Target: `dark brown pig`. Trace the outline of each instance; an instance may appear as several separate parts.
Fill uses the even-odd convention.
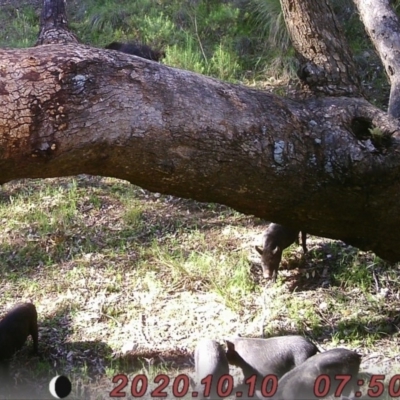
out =
[[[227,341],[228,350],[227,354],[228,362],[241,368],[246,379],[247,372],[253,369],[262,376],[270,374],[274,374],[279,378],[290,370],[304,362],[319,351],[317,347],[307,339],[299,335],[288,335],[284,336],[273,337],[265,339],[261,338],[247,338],[239,337]]]
[[[195,350],[195,365],[197,385],[196,390],[199,394],[200,399],[204,398],[203,393],[204,393],[205,385],[201,384],[201,380],[209,375],[213,375],[210,396],[207,398],[214,399],[219,399],[217,388],[219,379],[224,375],[229,374],[229,366],[225,352],[219,343],[214,340],[207,339],[203,339],[199,341]]]
[[[22,348],[28,336],[31,335],[33,342],[33,350],[36,355],[38,352],[38,335],[37,314],[36,307],[31,303],[23,303],[15,306],[12,310],[8,312],[0,322],[0,358],[1,378],[8,379],[8,374],[9,360],[14,354],[14,353]]]
[[[306,360],[304,363],[288,372],[279,380],[277,392],[273,398],[275,400],[309,400],[321,398],[323,396],[315,396],[324,390],[324,383],[330,386],[329,390],[324,397],[334,395],[342,381],[339,379],[335,379],[335,376],[340,375],[348,377],[349,380],[342,390],[334,396],[339,399],[341,395],[348,396],[352,390],[357,389],[357,379],[361,360],[361,356],[356,352],[342,348],[336,348],[315,355]],[[319,383],[321,375],[327,375],[327,382]],[[316,384],[319,385],[316,389]]]
[[[147,45],[132,42],[132,43],[113,42],[105,47],[107,49],[116,50],[143,58],[150,60],[159,62],[159,61],[166,56],[165,51],[155,50]]]
[[[279,224],[271,223],[263,234],[264,245],[263,249],[255,246],[256,251],[261,255],[261,263],[263,271],[263,277],[272,279],[275,283],[277,277],[279,265],[281,261],[283,250],[295,242],[298,242],[299,231],[288,228]],[[306,233],[301,231],[302,239],[302,245],[304,253],[307,253],[306,240]]]

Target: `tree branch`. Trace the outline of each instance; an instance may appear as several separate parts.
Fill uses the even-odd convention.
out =
[[[388,113],[395,118],[400,118],[400,28],[399,19],[390,5],[388,0],[354,0],[359,12],[367,32],[373,43],[384,66],[391,85]]]
[[[400,259],[398,227],[400,211],[398,175],[400,171],[399,146],[400,124],[364,100],[352,98],[313,99],[305,102],[286,100],[269,93],[226,83],[190,72],[169,67],[120,52],[96,49],[81,45],[45,45],[21,50],[0,50],[1,65],[0,82],[0,183],[14,179],[63,176],[84,173],[121,178],[153,191],[226,204],[238,210],[322,236],[342,239],[363,249],[371,249],[384,258],[394,261]],[[372,134],[370,128],[379,127],[379,134]]]

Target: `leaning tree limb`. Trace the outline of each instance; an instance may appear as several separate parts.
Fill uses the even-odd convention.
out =
[[[367,32],[371,39],[385,68],[386,73],[390,81],[391,87],[389,102],[388,113],[395,118],[400,118],[400,28],[399,19],[387,0],[354,0],[359,12]]]
[[[19,178],[64,176],[84,173],[118,177],[154,191],[226,204],[238,210],[318,235],[342,239],[363,249],[370,249],[389,261],[400,261],[397,230],[399,211],[399,123],[361,98],[362,92],[352,62],[333,13],[326,13],[327,0],[281,0],[287,23],[297,51],[305,63],[302,77],[315,95],[328,94],[333,97],[317,97],[298,102],[240,86],[226,83],[124,54],[75,44],[77,38],[68,35],[63,0],[44,0],[45,9],[38,44],[59,42],[24,50],[0,50],[0,183]],[[309,52],[305,40],[301,40],[301,30],[309,35]]]
[[[370,249],[389,261],[400,260],[398,221],[400,217],[399,144],[400,124],[362,98],[321,98],[298,102],[242,86],[224,83],[195,73],[173,68],[119,52],[69,44],[65,45],[47,45],[21,50],[0,50],[0,184],[18,178],[56,177],[84,173],[121,178],[153,191],[225,204],[243,212],[307,231],[312,234],[341,239],[364,249]]]

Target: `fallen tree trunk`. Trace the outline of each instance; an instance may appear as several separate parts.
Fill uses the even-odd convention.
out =
[[[119,52],[96,49],[81,45],[55,45],[51,44],[23,50],[0,50],[0,182],[4,183],[13,179],[64,176],[85,173],[121,178],[153,191],[210,202],[222,203],[241,211],[317,235],[340,239],[364,249],[370,249],[389,261],[400,261],[399,235],[394,228],[398,224],[400,183],[398,177],[400,169],[399,144],[400,124],[363,99],[341,97],[313,99],[298,102],[242,86],[229,84],[190,72],[172,68]],[[369,128],[380,127],[371,132]]]

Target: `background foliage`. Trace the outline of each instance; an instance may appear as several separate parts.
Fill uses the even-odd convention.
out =
[[[165,49],[167,54],[166,64],[208,75],[224,80],[272,89],[289,82],[296,82],[296,73],[297,65],[284,22],[279,0],[173,0],[169,1],[163,0],[70,0],[67,5],[70,27],[85,44],[102,47],[115,40],[122,41],[134,40]],[[340,0],[331,2],[352,48],[366,90],[370,95],[370,100],[381,107],[386,107],[388,95],[388,85],[380,62],[373,50],[351,0]],[[41,4],[39,0],[6,0],[0,10],[0,46],[17,47],[27,47],[34,44],[39,24],[39,15]],[[399,11],[399,1],[394,1],[394,8]]]

